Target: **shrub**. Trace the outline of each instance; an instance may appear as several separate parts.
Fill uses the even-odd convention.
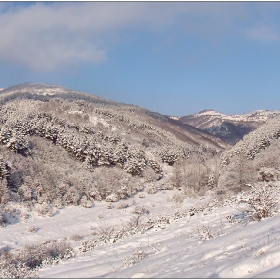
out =
[[[64,201],[66,205],[78,205],[79,203],[80,198],[80,194],[74,187],[70,187],[67,191],[67,192],[64,196]]]
[[[149,210],[147,209],[143,206],[136,206],[133,211],[132,213],[134,214],[141,215],[146,213],[149,214]]]
[[[1,261],[0,266],[0,278],[8,279],[9,278],[21,279],[26,278],[39,278],[38,274],[37,272],[33,270],[25,264],[21,262],[13,263],[2,263]]]
[[[150,165],[153,164],[151,168],[150,166],[148,168],[143,171],[143,173],[142,173],[145,180],[145,182],[153,182],[158,180],[161,179],[162,175],[163,175],[163,171],[160,169],[156,169],[157,167],[160,168],[160,166],[155,164],[157,164],[157,163],[153,161],[149,161],[149,163]]]
[[[93,204],[90,200],[89,201],[85,195],[83,196],[82,197],[80,201],[80,205],[83,207],[88,208],[92,208]]]
[[[132,266],[147,257],[147,255],[140,246],[138,246],[131,256],[124,258],[123,262],[124,266],[128,267]]]
[[[252,220],[259,221],[263,218],[270,217],[277,213],[278,209],[277,205],[279,201],[279,197],[280,193],[278,183],[261,183],[254,185],[249,185],[251,189],[249,193],[243,194],[240,201],[247,203],[249,207],[248,211],[249,215]]]
[[[210,174],[208,178],[207,185],[209,189],[212,189],[216,187],[217,185],[217,176],[216,178],[215,174]]]
[[[53,211],[52,207],[47,203],[45,202],[41,204],[37,204],[35,208],[36,212],[41,216],[46,216],[44,215],[53,216]]]
[[[121,202],[117,205],[117,209],[123,209],[129,207],[129,204],[125,202]]]
[[[145,197],[144,193],[141,193],[137,196],[140,198],[145,198]]]
[[[131,191],[129,190],[128,186],[124,185],[120,187],[121,188],[116,191],[116,192],[118,196],[120,199],[124,199],[130,196],[131,195]]]
[[[260,169],[258,175],[258,181],[266,181],[264,182],[276,181],[278,180],[279,172],[273,168],[264,168],[264,167]]]
[[[34,226],[29,226],[28,228],[28,232],[35,233],[38,231],[38,230],[39,229]]]
[[[4,209],[0,206],[0,227],[4,227],[6,225],[7,221],[7,220]]]
[[[106,201],[109,202],[117,202],[119,199],[118,195],[114,193],[111,194],[106,197]]]
[[[31,201],[34,197],[34,192],[31,187],[26,185],[22,185],[18,190],[18,192],[22,201]]]
[[[184,199],[185,199],[185,195],[181,192],[178,192],[174,193],[172,197],[172,201],[179,204],[183,203]]]
[[[149,194],[153,194],[157,193],[158,190],[154,183],[148,183],[146,188],[146,192]]]
[[[111,203],[110,202],[107,206],[107,209],[113,209],[114,207],[115,206]]]
[[[25,245],[22,250],[20,250],[18,254],[15,257],[15,261],[25,263],[25,265],[29,268],[33,269],[39,266],[43,263],[44,260],[58,258],[58,257],[63,258],[64,254],[65,256],[71,248],[69,244],[63,241],[50,241],[44,243],[33,245]]]
[[[203,226],[199,228],[198,226],[197,229],[196,229],[201,239],[205,241],[206,240],[208,240],[215,237],[212,232],[209,226]]]

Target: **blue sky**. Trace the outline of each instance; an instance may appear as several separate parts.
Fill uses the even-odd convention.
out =
[[[0,2],[0,87],[6,87],[26,82],[50,83],[97,95],[120,102],[134,104],[164,114],[181,116],[198,112],[205,109],[212,109],[228,114],[239,114],[259,109],[280,110],[280,2],[53,2]]]

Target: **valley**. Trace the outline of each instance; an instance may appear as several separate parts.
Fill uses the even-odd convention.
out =
[[[203,111],[197,114],[182,117],[166,116],[135,105],[120,103],[91,94],[79,92],[56,85],[28,83],[1,89],[0,96],[0,267],[0,277],[5,278],[27,277],[52,278],[232,278],[270,277],[280,272],[279,247],[280,141],[280,111],[260,110],[245,114],[229,116],[212,110]]]

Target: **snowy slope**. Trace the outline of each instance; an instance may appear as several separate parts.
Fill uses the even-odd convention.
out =
[[[89,278],[93,277],[120,278],[215,278],[279,277],[280,268],[280,215],[257,222],[248,222],[242,213],[246,205],[237,203],[236,197],[220,202],[209,194],[202,198],[193,199],[187,198],[181,204],[171,199],[181,194],[176,191],[162,191],[156,194],[141,193],[142,198],[138,196],[122,201],[128,204],[128,208],[118,209],[119,202],[113,204],[113,209],[107,209],[108,203],[102,202],[96,203],[95,207],[88,209],[73,206],[60,210],[52,217],[41,217],[33,214],[27,219],[1,229],[0,234],[0,247],[9,246],[13,248],[19,248],[26,244],[33,244],[53,239],[64,239],[70,242],[76,251],[76,256],[68,260],[61,261],[57,264],[39,269],[39,276],[43,278]],[[163,216],[170,216],[170,222],[161,224],[143,233],[137,233],[125,238],[96,246],[93,250],[84,253],[78,250],[82,242],[89,241],[95,238],[96,231],[101,228],[117,228],[129,222],[136,206],[143,206],[150,211],[141,216],[140,223]],[[27,230],[30,225],[35,225],[38,229],[37,233],[32,233]],[[81,241],[73,241],[72,235],[80,235]],[[196,210],[190,207],[195,206]]]
[[[278,277],[280,269],[280,252],[279,248],[280,242],[280,215],[260,221],[247,224],[241,219],[231,223],[226,217],[240,213],[240,210],[234,202],[229,202],[219,207],[207,208],[202,212],[173,221],[163,229],[153,229],[144,234],[138,234],[112,244],[106,244],[96,248],[92,251],[79,255],[74,258],[54,266],[41,269],[38,274],[44,278],[86,278],[91,277],[108,278],[225,278]]]

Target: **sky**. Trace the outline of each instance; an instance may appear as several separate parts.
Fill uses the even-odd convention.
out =
[[[227,114],[239,114],[261,109],[280,110],[280,2],[0,2],[0,87],[5,88],[13,85],[29,82],[54,84],[121,102],[137,105],[162,114],[180,116],[191,114],[207,109],[212,109]]]

